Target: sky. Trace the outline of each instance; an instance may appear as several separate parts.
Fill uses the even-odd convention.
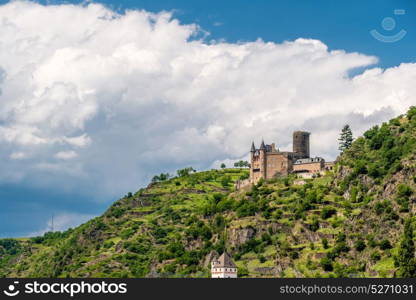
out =
[[[55,230],[66,230],[102,213],[116,199],[147,185],[152,175],[190,166],[200,170],[217,167],[223,162],[229,165],[235,160],[246,159],[252,140],[258,145],[263,137],[267,143],[276,142],[280,149],[290,149],[292,130],[311,131],[311,153],[331,160],[337,156],[337,138],[341,127],[348,122],[357,137],[370,127],[405,112],[409,106],[416,105],[416,42],[416,1],[233,1],[209,1],[155,0],[149,1],[59,2],[32,2],[26,1],[0,2],[0,185],[0,237],[35,236],[51,229],[53,215]]]

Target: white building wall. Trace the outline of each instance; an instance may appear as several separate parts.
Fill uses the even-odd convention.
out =
[[[237,278],[237,269],[235,268],[217,268],[214,266],[212,266],[211,271],[211,278]]]

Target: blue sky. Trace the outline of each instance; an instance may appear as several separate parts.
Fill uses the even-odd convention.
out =
[[[198,37],[202,36],[204,31],[209,32],[204,43],[224,41],[228,44],[235,45],[261,40],[280,44],[285,41],[293,41],[299,38],[319,40],[331,50],[339,49],[349,53],[357,52],[369,57],[359,58],[344,68],[352,71],[357,65],[361,71],[374,66],[370,55],[378,58],[377,68],[393,68],[403,63],[416,63],[416,1],[344,1],[309,0],[298,1],[234,0],[222,1],[148,0],[143,1],[101,1],[108,7],[121,13],[127,10],[144,10],[156,13],[163,11],[173,11],[173,18],[178,19],[181,24],[197,24],[201,27]],[[46,168],[50,171],[57,167],[48,163],[45,153],[36,162],[36,166],[42,165],[43,169],[37,173],[31,169],[20,174],[19,170],[23,165],[7,161],[5,165],[20,175],[0,181],[0,237],[22,236],[47,230],[52,215],[61,216],[61,229],[81,223],[92,216],[101,214],[112,202],[125,193],[136,190],[143,186],[153,174],[167,170],[172,172],[182,166],[193,165],[200,169],[209,168],[216,161],[235,159],[243,155],[232,157],[226,151],[221,152],[214,143],[207,145],[201,140],[199,148],[194,149],[195,157],[186,153],[183,159],[152,162],[153,158],[146,147],[131,150],[143,154],[140,162],[124,160],[117,157],[117,153],[124,153],[123,141],[134,139],[132,133],[122,129],[127,124],[121,123],[119,127],[108,127],[108,131],[92,136],[92,149],[95,142],[118,136],[117,143],[99,151],[107,153],[103,159],[86,167],[82,164],[80,174],[71,169],[62,176],[57,173],[47,173]],[[345,121],[354,120],[365,127],[395,114],[399,109],[386,105],[371,113],[367,107],[357,111],[350,107],[345,114]],[[166,116],[166,127],[170,126],[167,120],[172,118],[169,113],[155,104],[148,105],[140,111],[153,110],[158,118],[162,119],[160,128],[153,127],[147,131],[138,119],[133,121],[140,132],[160,132]],[[406,33],[403,39],[394,43],[384,43],[374,38],[369,32],[374,29],[384,35],[391,36],[405,29]],[[208,135],[221,136],[222,123],[218,120],[204,131]],[[170,149],[175,148],[175,139],[180,143],[184,126],[179,121],[174,124],[181,128],[170,143]],[[216,155],[204,157],[204,161],[199,162],[197,154],[204,155],[203,147],[214,147]],[[12,144],[4,144],[3,149],[23,156],[27,150],[21,146],[17,151]],[[382,20],[389,17],[395,20],[395,27],[390,30],[383,29]],[[84,155],[82,151],[75,153],[71,150],[59,152],[64,159]],[[94,131],[101,123],[88,121],[82,129]],[[301,121],[313,128],[320,128],[313,117]],[[211,123],[209,119],[195,121],[195,128]],[[99,120],[108,118],[102,109],[94,118]],[[124,168],[118,173],[112,170],[112,162]],[[341,118],[334,113],[327,113],[328,121]],[[95,153],[85,151],[85,160],[91,160]],[[0,115],[0,125],[8,123],[8,118]],[[129,169],[140,168],[140,173],[129,174]],[[121,183],[112,181],[111,176],[123,179]],[[402,9],[406,14],[394,14],[395,9]],[[108,162],[107,169],[96,166]],[[110,131],[121,130],[117,135],[111,135]],[[279,133],[279,140],[286,143],[285,138]],[[91,175],[99,169],[101,173],[95,177]],[[32,147],[33,153],[40,153],[38,148]],[[266,137],[274,137],[272,133],[265,133]],[[396,89],[400,91],[406,90],[406,86]],[[153,137],[146,137],[150,145]],[[50,5],[62,2],[48,1]],[[315,70],[305,69],[306,74]],[[322,129],[322,137],[327,134]],[[288,126],[287,130],[297,128]],[[71,131],[72,136],[78,131]],[[154,138],[154,143],[161,141]],[[328,156],[335,152],[328,151]],[[105,189],[100,185],[105,182]],[[42,37],[43,31],[37,33]],[[81,135],[84,131],[77,129]]]

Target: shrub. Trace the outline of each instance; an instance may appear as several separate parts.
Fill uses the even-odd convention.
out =
[[[256,247],[260,245],[261,241],[256,239],[252,239],[243,244],[239,247],[242,254],[247,253],[251,251],[255,251]]]
[[[381,177],[383,174],[382,170],[380,169],[378,165],[374,164],[370,164],[368,168],[368,175],[375,179]]]
[[[383,250],[391,249],[392,247],[392,246],[389,240],[385,239],[381,241],[379,245],[380,249]]]
[[[371,255],[370,257],[373,262],[379,261],[381,258],[381,256],[379,252],[378,251],[374,251]]]
[[[107,249],[112,247],[113,245],[114,247],[114,242],[112,241],[108,241],[104,242],[104,243],[103,247]]]
[[[217,204],[217,211],[221,212],[224,211],[231,210],[235,204],[235,200],[232,198],[226,198],[222,200]]]
[[[165,272],[174,274],[176,271],[177,266],[175,265],[177,264],[173,263],[171,264],[167,264],[169,265],[164,266],[164,270]]]
[[[329,257],[325,257],[321,259],[320,264],[322,268],[326,271],[333,271],[333,267],[331,259],[327,258]]]
[[[251,216],[255,214],[258,210],[256,203],[247,201],[242,201],[241,205],[238,207],[237,211],[237,215],[239,218],[242,217]]]
[[[11,239],[0,239],[0,247],[4,248],[5,249],[7,254],[14,255],[19,251],[21,247],[19,242],[17,240]]]
[[[377,202],[374,207],[376,214],[379,215],[383,213],[385,208],[384,204],[381,202]]]
[[[317,218],[315,217],[312,221],[311,225],[310,226],[310,230],[315,232],[316,231],[319,229],[319,222]]]
[[[413,191],[408,185],[403,184],[399,184],[398,188],[397,189],[397,193],[399,197],[408,197],[412,195]]]
[[[225,176],[221,178],[221,184],[224,188],[228,187],[231,182],[231,177],[229,176]]]
[[[130,229],[127,229],[121,232],[120,235],[123,239],[127,239],[131,237],[134,233],[134,230],[132,228],[128,228]]]
[[[237,273],[237,274],[239,278],[244,277],[249,275],[249,272],[247,268],[243,267],[239,267]]]
[[[212,236],[212,233],[209,227],[202,222],[201,221],[197,221],[199,222],[193,224],[186,230],[186,234],[190,237],[194,239],[196,239],[199,237],[200,237],[205,240],[209,240]]]
[[[322,241],[322,245],[324,249],[328,249],[329,245],[328,240],[325,238],[323,238]]]
[[[274,217],[276,220],[281,218],[283,214],[283,211],[280,209],[277,210],[273,213]]]
[[[358,160],[356,163],[355,168],[354,166],[353,172],[354,176],[361,174],[367,174],[368,170],[367,169],[367,162],[363,160]]]
[[[340,232],[337,236],[337,240],[336,238],[337,243],[344,242],[346,241],[346,234],[342,232]]]
[[[118,218],[124,213],[124,209],[119,207],[116,207],[112,208],[110,212],[110,216],[112,216],[116,218]]]
[[[396,198],[396,202],[400,205],[400,212],[408,212],[409,210],[409,198],[405,197],[398,197],[400,198]]]
[[[355,245],[355,249],[360,252],[364,250],[366,247],[366,245],[364,241],[360,239],[356,241],[354,247]]]
[[[290,254],[291,259],[294,260],[299,258],[299,253],[296,251],[292,251]]]
[[[268,245],[272,243],[272,241],[271,236],[267,233],[263,233],[261,238],[263,242],[267,244]]]
[[[225,225],[225,220],[223,216],[221,215],[216,215],[213,222],[213,225],[215,229],[220,231],[224,229]]]
[[[327,219],[329,218],[337,212],[335,208],[331,207],[324,207],[321,212],[321,216],[323,219]]]
[[[346,243],[347,242],[340,242],[336,244],[333,251],[334,255],[337,256],[341,253],[344,252],[348,252],[350,250]]]
[[[367,239],[368,241],[368,243],[367,243],[369,247],[373,248],[377,246],[377,244],[375,240],[373,235],[369,235]]]
[[[35,236],[37,237],[32,237],[31,240],[33,243],[38,244],[42,243],[44,240],[45,239],[41,236]]]

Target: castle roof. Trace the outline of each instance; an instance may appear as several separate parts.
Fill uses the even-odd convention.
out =
[[[260,150],[265,150],[266,148],[265,143],[264,145],[264,141],[263,139],[260,147]]]
[[[231,257],[227,254],[229,253],[224,252],[218,259],[216,262],[218,263],[214,266],[217,267],[233,268],[237,268]]]
[[[255,152],[256,150],[254,143],[254,142],[253,140],[251,148],[251,152]]]

